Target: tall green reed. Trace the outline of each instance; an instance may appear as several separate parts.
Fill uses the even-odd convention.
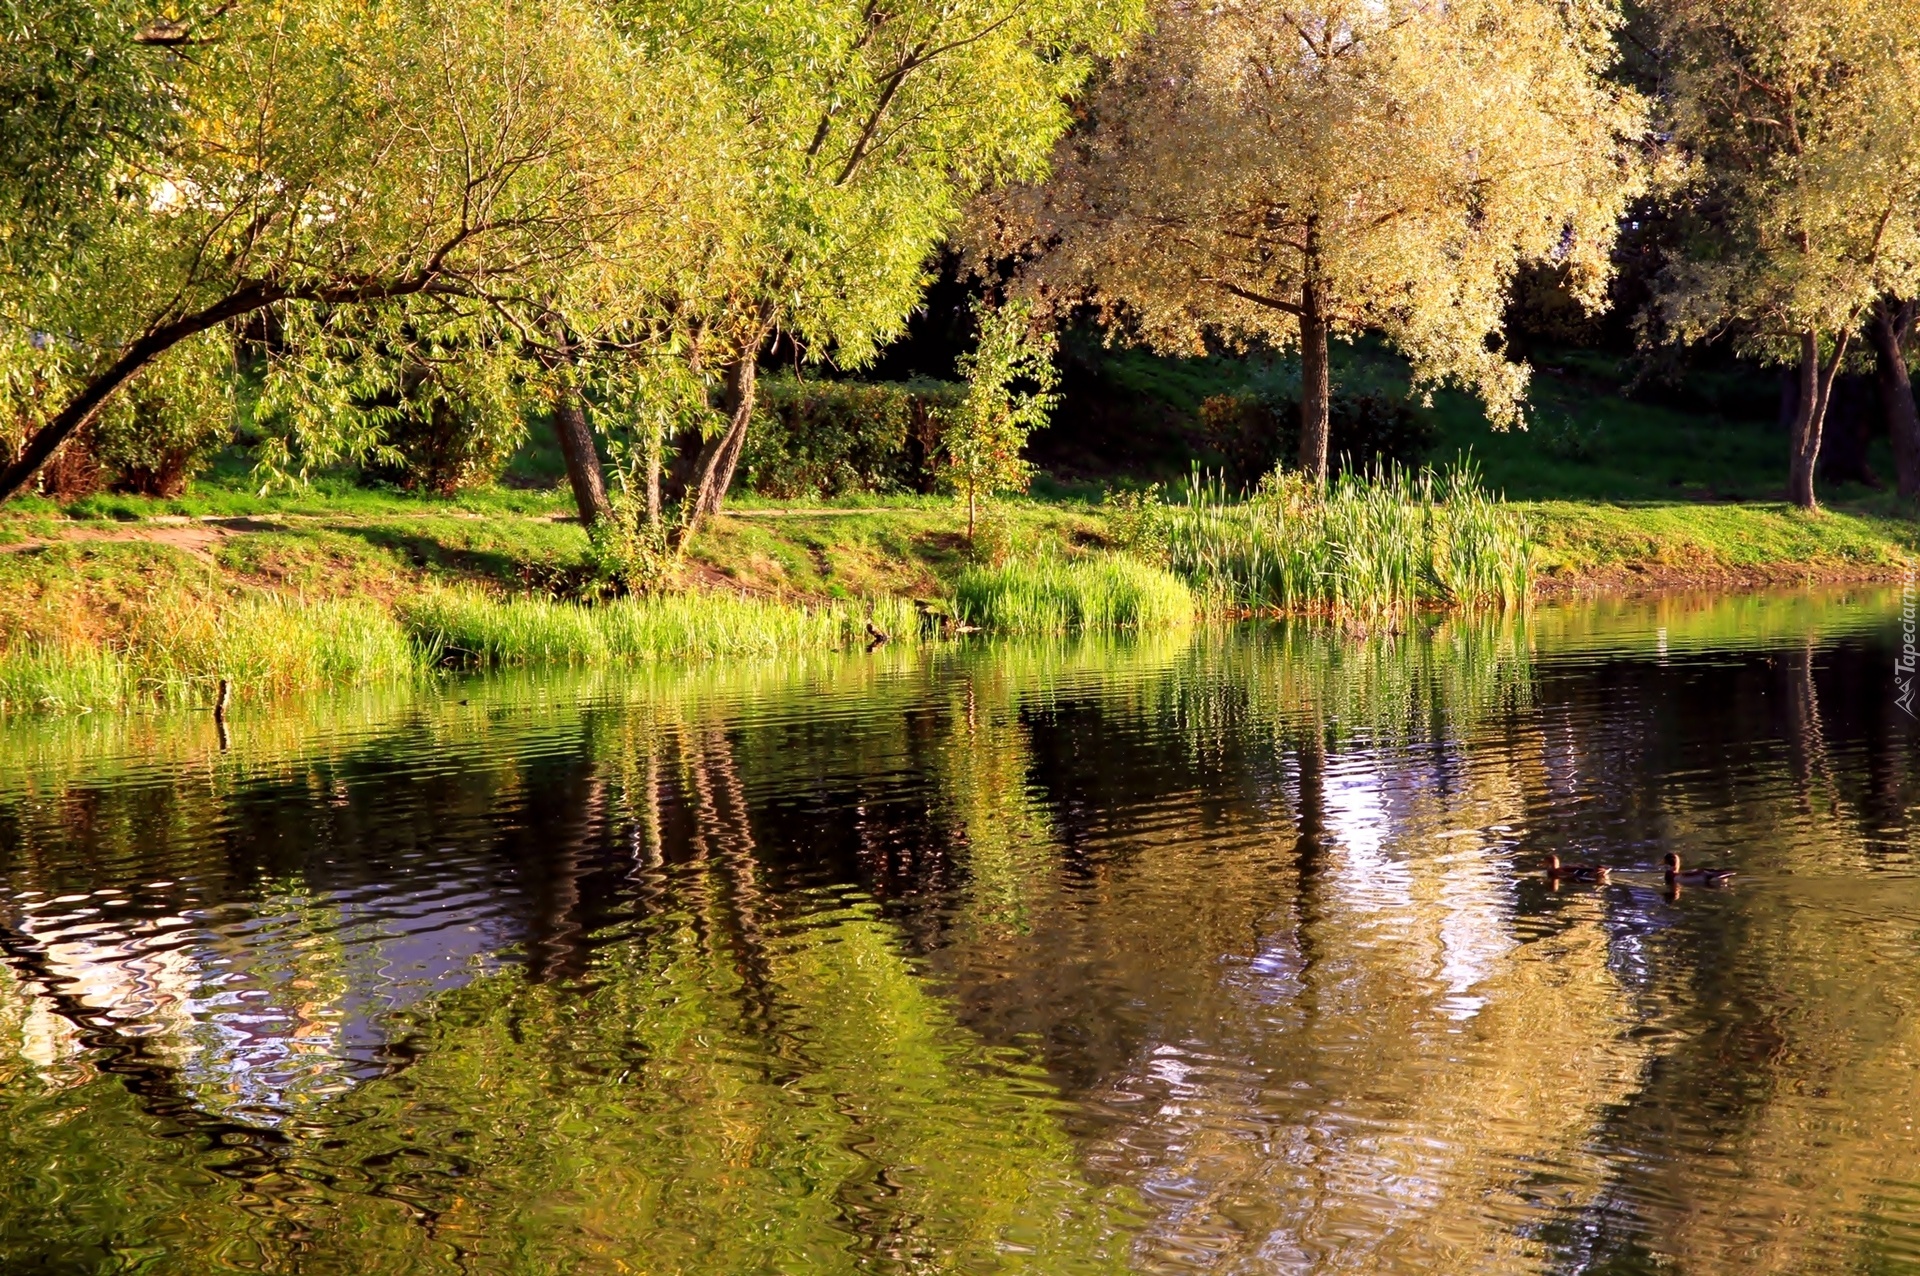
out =
[[[534,599],[498,599],[474,592],[449,590],[433,592],[403,605],[404,624],[417,643],[438,650],[453,662],[484,666],[532,664],[594,665],[603,663],[766,655],[841,648],[870,641],[868,624],[894,641],[918,641],[922,621],[909,600],[885,598],[869,602],[787,603],[716,593],[662,595],[622,598],[593,606]]]
[[[66,712],[209,704],[223,679],[245,696],[258,697],[309,688],[394,680],[414,676],[431,663],[433,653],[414,644],[386,608],[370,600],[344,599],[311,601],[268,595],[218,603],[184,595],[150,601],[123,633],[102,643],[21,640],[0,651],[0,712]]]
[[[1214,605],[1253,611],[1314,612],[1378,615],[1428,605],[1514,605],[1525,599],[1531,578],[1529,532],[1521,516],[1486,490],[1470,461],[1441,470],[1381,466],[1368,474],[1343,473],[1322,494],[1296,476],[1276,473],[1245,499],[1230,494],[1219,479],[1197,473],[1190,478],[1182,500],[1163,506],[1161,535],[1168,565]]]
[[[999,567],[978,567],[966,571],[955,584],[955,614],[964,622],[985,629],[1017,633],[1055,633],[1094,628],[1155,628],[1189,623],[1195,615],[1195,600],[1187,584],[1164,570],[1122,555],[1105,555],[1075,560],[1043,559],[1013,561]]]
[[[438,590],[395,606],[359,599],[308,601],[268,595],[215,602],[190,597],[150,600],[121,633],[103,641],[17,639],[0,645],[0,715],[210,705],[224,679],[241,700],[268,698],[300,690],[399,681],[425,676],[438,665],[590,665],[799,653],[841,649],[870,641],[869,624],[895,642],[918,642],[923,622],[910,600],[792,604],[711,593],[621,599],[595,606],[536,599],[499,599],[471,590]]]

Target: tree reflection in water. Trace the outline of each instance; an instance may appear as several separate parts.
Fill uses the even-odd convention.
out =
[[[205,723],[148,718],[6,726],[1,788],[0,1269],[180,1271],[1224,1271],[1843,1270],[1916,1258],[1915,1022],[1914,729],[1894,707],[1882,595],[1596,604],[1359,638],[1304,625],[584,679],[532,678],[325,703],[268,721],[235,720],[226,752]],[[1742,870],[1737,889],[1666,896],[1657,868],[1663,851]],[[1614,886],[1549,889],[1537,867],[1548,849],[1612,864]]]

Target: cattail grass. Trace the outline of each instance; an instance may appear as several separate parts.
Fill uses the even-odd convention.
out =
[[[869,641],[868,623],[894,641],[918,641],[922,620],[908,600],[886,598],[870,602],[786,603],[714,593],[627,598],[592,607],[535,599],[500,600],[469,591],[434,592],[404,605],[404,623],[418,645],[440,652],[447,661],[482,666],[545,664],[585,665],[763,655],[837,649]]]
[[[1186,584],[1169,572],[1123,556],[1109,555],[1070,561],[1047,559],[1013,562],[999,568],[972,568],[961,576],[955,587],[955,612],[962,621],[985,629],[1014,633],[1055,633],[1092,628],[1157,628],[1189,623],[1195,615],[1195,599]]]
[[[1297,477],[1275,475],[1247,500],[1230,497],[1220,482],[1196,475],[1189,482],[1184,502],[1163,507],[1167,563],[1213,605],[1249,611],[1376,615],[1430,605],[1513,605],[1525,600],[1530,582],[1530,544],[1525,522],[1502,501],[1486,492],[1472,464],[1460,463],[1442,472],[1387,465],[1368,475],[1342,474],[1322,496]]]

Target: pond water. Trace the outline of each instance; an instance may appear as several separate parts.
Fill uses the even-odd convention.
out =
[[[481,680],[236,714],[224,739],[204,716],[15,722],[0,735],[0,1272],[284,1272],[1880,1272],[1920,1262],[1920,876],[1915,862],[1920,730],[1896,700],[1897,590],[1603,602],[1357,639],[1302,624],[1032,645],[984,644],[725,668]],[[1731,889],[1665,887],[1665,852],[1740,871]],[[1610,865],[1611,884],[1550,886],[1539,869],[1545,852]]]

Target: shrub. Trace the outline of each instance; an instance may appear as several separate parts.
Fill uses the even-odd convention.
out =
[[[398,375],[396,390],[385,397],[382,434],[387,457],[367,467],[370,475],[412,490],[447,495],[495,481],[526,434],[526,416],[532,397],[508,360],[484,352],[455,350],[446,359],[428,359],[409,352]]]
[[[779,375],[761,381],[753,423],[740,461],[749,488],[764,495],[785,499],[842,495],[848,492],[927,491],[932,487],[932,474],[928,459],[938,439],[937,413],[960,403],[961,387],[931,380],[898,383],[807,381]]]
[[[1284,446],[1289,427],[1282,414],[1287,404],[1250,393],[1209,395],[1199,406],[1199,425],[1207,446],[1221,459],[1223,478],[1235,488],[1249,487],[1284,460],[1292,457]],[[1293,451],[1297,453],[1298,419],[1292,423],[1292,437],[1297,441]]]
[[[42,467],[37,476],[38,491],[56,501],[68,501],[94,494],[100,490],[105,480],[104,471],[92,449],[92,430],[84,430],[70,437]]]
[[[967,557],[974,563],[998,566],[1008,561],[1013,556],[1017,531],[1006,510],[997,502],[980,504],[976,511],[971,537],[966,546]]]
[[[1582,422],[1565,412],[1546,413],[1535,427],[1543,452],[1556,459],[1574,461],[1591,461],[1600,454],[1602,439],[1602,427],[1599,421]]]
[[[610,512],[589,530],[589,573],[585,581],[567,592],[582,599],[617,596],[624,593],[649,594],[672,588],[680,582],[682,562],[671,540],[666,520],[649,524],[642,503],[627,491],[615,491]]]
[[[1125,489],[1109,491],[1102,502],[1107,518],[1109,540],[1118,549],[1149,561],[1157,562],[1164,558],[1168,547],[1168,519],[1158,483],[1143,489]]]
[[[231,438],[233,419],[231,350],[219,341],[203,340],[179,347],[133,382],[126,392],[111,399],[86,434],[85,449],[100,469],[100,479],[115,491],[157,497],[176,497],[213,454]]]

